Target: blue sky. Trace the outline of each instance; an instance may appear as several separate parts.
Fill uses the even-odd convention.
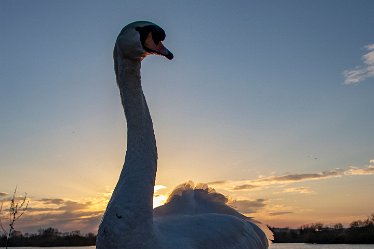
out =
[[[111,191],[117,180],[122,164],[125,147],[125,121],[114,76],[111,54],[115,39],[121,28],[128,23],[137,20],[153,21],[165,29],[167,36],[165,44],[176,55],[172,62],[156,56],[147,58],[142,65],[143,88],[149,104],[154,122],[159,151],[159,165],[157,184],[165,186],[161,193],[166,195],[176,185],[184,181],[209,182],[220,181],[226,183],[214,187],[238,200],[261,200],[263,209],[254,210],[266,223],[277,225],[298,225],[313,221],[317,217],[330,218],[331,222],[362,217],[373,212],[374,201],[362,207],[364,201],[368,201],[373,184],[374,134],[374,76],[370,68],[374,63],[369,45],[374,44],[374,3],[369,1],[202,1],[11,1],[1,0],[0,5],[0,193],[11,193],[14,186],[29,193],[36,207],[43,198],[59,198],[67,203],[90,203]],[[309,174],[322,174],[310,181],[292,182],[250,191],[232,191],[233,186],[250,183],[264,177],[290,176]],[[336,170],[340,173],[334,176],[322,173]],[[345,207],[332,218],[332,214],[340,206]],[[270,216],[274,212],[289,212],[284,215]],[[346,75],[356,73],[355,82]],[[343,192],[351,196],[339,196]],[[325,203],[333,196],[334,201]]]

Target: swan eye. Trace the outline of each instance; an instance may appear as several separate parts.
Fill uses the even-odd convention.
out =
[[[157,45],[161,42],[155,38],[156,37],[152,36],[153,38],[154,43]]]
[[[162,31],[164,30],[156,30],[152,32],[152,37],[155,44],[157,45],[162,41],[164,40],[166,35],[165,36],[165,32]]]
[[[140,40],[144,48],[144,46],[145,42],[149,34],[151,33],[152,35],[153,42],[157,45],[162,41],[165,39],[166,35],[163,29],[155,25],[146,25],[148,26],[140,27],[136,27],[135,30],[139,32],[140,36]]]

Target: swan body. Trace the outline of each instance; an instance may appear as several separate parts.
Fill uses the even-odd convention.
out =
[[[268,240],[265,234],[254,221],[228,206],[226,197],[205,186],[196,188],[190,183],[179,186],[170,196],[166,204],[153,210],[152,203],[157,166],[157,150],[152,121],[142,89],[140,77],[141,62],[147,55],[158,54],[172,60],[173,54],[161,44],[165,37],[165,33],[163,29],[153,23],[139,20],[124,27],[117,38],[113,54],[116,77],[127,122],[127,150],[123,168],[99,227],[96,246],[99,249],[263,249],[268,248]]]

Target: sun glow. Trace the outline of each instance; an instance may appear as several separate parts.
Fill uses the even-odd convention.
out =
[[[168,188],[166,186],[160,185],[155,185],[154,188],[153,206],[153,208],[155,208],[162,205],[166,202],[167,198],[167,195],[162,194],[158,193],[160,190]]]
[[[163,195],[155,195],[153,198],[153,208],[155,208],[162,205],[166,202],[167,198],[167,196]]]

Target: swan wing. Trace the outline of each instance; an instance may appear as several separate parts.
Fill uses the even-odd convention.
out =
[[[193,238],[201,244],[206,245],[211,243],[213,247],[191,247],[194,248],[241,248],[249,248],[258,249],[267,248],[273,238],[272,232],[264,225],[240,213],[233,208],[227,205],[228,199],[223,195],[204,185],[195,186],[192,182],[188,182],[176,187],[169,197],[165,205],[158,207],[154,209],[154,216],[155,224],[159,225],[161,234],[165,233],[168,234],[178,230],[185,231],[180,234],[184,239]],[[220,245],[224,247],[216,247]]]
[[[253,223],[247,221],[230,215],[218,214],[200,214],[196,215],[175,215],[159,217],[154,218],[154,229],[156,236],[162,243],[161,247],[167,249],[254,249],[264,249],[268,248],[268,242],[261,229]]]

